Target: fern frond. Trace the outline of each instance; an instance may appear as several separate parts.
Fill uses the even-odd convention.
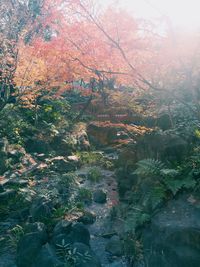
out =
[[[179,171],[174,169],[162,169],[160,172],[162,176],[166,177],[170,177],[173,178],[179,175]]]
[[[183,186],[184,185],[183,180],[175,179],[171,178],[167,177],[169,178],[165,178],[164,181],[165,184],[168,190],[169,189],[173,194],[173,195],[177,195],[176,194]]]
[[[187,178],[183,180],[183,187],[187,189],[191,189],[195,187],[196,185],[196,180],[193,178]]]
[[[159,204],[161,204],[165,198],[166,196],[166,188],[165,190],[164,186],[160,186],[162,185],[158,186],[157,186],[152,189],[151,194],[151,206],[153,210],[157,208]]]
[[[161,171],[165,166],[161,161],[155,159],[147,158],[149,159],[144,159],[137,162],[137,169],[133,173],[142,176],[149,176],[154,175],[152,176],[159,175]]]

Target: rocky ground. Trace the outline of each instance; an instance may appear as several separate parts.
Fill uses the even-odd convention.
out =
[[[111,212],[119,202],[117,190],[117,184],[114,171],[110,171],[98,166],[80,166],[79,158],[76,156],[70,156],[66,157],[60,156],[47,158],[43,155],[32,155],[24,153],[23,159],[24,165],[16,171],[7,173],[7,177],[3,175],[0,182],[1,190],[0,197],[2,205],[1,216],[1,238],[0,267],[20,266],[24,267],[33,266],[37,267],[54,266],[64,266],[62,262],[72,261],[70,266],[85,267],[105,266],[120,267],[127,266],[126,262],[123,258],[122,243],[118,234],[121,223],[113,220]],[[70,181],[61,180],[58,176],[65,176],[65,172],[73,174],[76,180],[69,192],[67,186],[69,186]],[[71,210],[64,211],[66,202],[76,203],[78,197],[81,202],[81,208],[71,205]],[[99,176],[96,181],[88,178],[88,174],[93,171],[94,180],[95,178],[95,170]],[[109,154],[104,158],[116,159],[117,155]],[[76,259],[78,254],[83,255],[82,262]],[[57,215],[53,219],[55,212],[62,213]],[[62,255],[58,255],[60,250]],[[4,211],[3,208],[8,209]]]
[[[149,188],[157,188],[159,180],[155,176],[144,178],[135,176],[133,167],[138,160],[149,156],[153,158],[155,153],[164,158],[179,160],[186,156],[187,150],[187,143],[182,139],[172,135],[159,133],[152,135],[150,130],[146,137],[141,137],[147,129],[133,126],[128,128],[124,125],[119,124],[105,125],[94,123],[89,126],[90,139],[88,138],[84,127],[75,128],[72,136],[63,135],[63,140],[56,140],[57,153],[49,153],[27,152],[20,146],[4,144],[0,147],[1,167],[6,170],[0,178],[0,267],[129,267],[199,267],[200,237],[199,233],[200,203],[198,191],[183,190],[173,195],[168,188],[160,198],[156,191],[155,197],[159,197],[156,208],[152,211],[152,198],[148,198],[145,205],[144,201]],[[94,150],[99,144],[103,150]],[[191,179],[189,186],[193,185],[196,181]],[[90,145],[89,139],[91,140],[94,146]],[[151,208],[151,213],[146,209]]]

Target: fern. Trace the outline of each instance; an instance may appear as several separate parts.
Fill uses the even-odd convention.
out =
[[[196,183],[196,181],[192,178],[188,177],[180,180],[181,179],[173,179],[168,177],[168,178],[163,179],[166,186],[173,194],[174,195],[176,195],[177,192],[183,188],[190,189],[195,187]]]
[[[150,221],[151,218],[149,214],[144,212],[140,209],[136,207],[132,207],[132,209],[128,212],[127,217],[125,221],[125,230],[126,232],[130,232],[134,233],[136,227],[144,224],[149,221]]]
[[[158,205],[162,203],[166,196],[166,188],[161,184],[157,184],[159,185],[152,185],[146,193],[142,200],[142,205],[146,208],[150,208],[151,210],[155,210],[158,206]]]
[[[151,204],[152,210],[154,210],[162,203],[166,196],[166,188],[165,190],[164,186],[160,185],[161,186],[157,186],[152,189],[150,197]]]
[[[187,177],[187,178],[183,180],[183,187],[187,189],[190,189],[195,188],[196,184],[196,182],[194,178]]]
[[[151,217],[148,213],[141,213],[139,217],[138,218],[138,225],[143,225],[148,222],[150,221]]]
[[[135,227],[136,229],[138,217],[140,213],[140,211],[132,210],[130,211],[129,211],[127,215],[127,220],[126,218],[124,226],[125,228],[125,232],[130,232],[134,233],[135,231]]]
[[[160,172],[162,176],[167,177],[175,178],[176,177],[179,175],[179,171],[174,169],[162,169]]]
[[[177,195],[176,194],[183,186],[183,182],[182,180],[170,178],[169,177],[167,178],[164,179],[165,186],[166,184],[167,189],[171,191],[173,195]]]
[[[153,176],[160,175],[161,170],[164,169],[165,166],[161,161],[149,158],[148,159],[144,159],[138,162],[137,165],[137,169],[133,173],[141,176]]]

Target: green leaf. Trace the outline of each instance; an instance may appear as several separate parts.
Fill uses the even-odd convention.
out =
[[[160,175],[161,170],[166,166],[161,162],[161,161],[149,158],[148,159],[144,159],[136,163],[137,167],[137,168],[134,173],[135,174],[143,176],[151,176]]]
[[[170,178],[166,178],[164,181],[164,182],[166,186],[173,194],[173,195],[177,195],[175,194],[182,188],[184,183],[183,182],[182,180],[174,179]]]

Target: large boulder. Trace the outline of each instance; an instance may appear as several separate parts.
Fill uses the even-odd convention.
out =
[[[38,222],[34,222],[36,223],[29,223],[25,225],[24,229],[25,233],[37,233],[39,234],[41,239],[45,241],[46,240],[48,239],[47,230],[47,229],[44,223]]]
[[[166,207],[156,215],[153,218],[150,225],[145,230],[143,234],[144,255],[147,266],[154,267],[200,267],[200,210],[198,200],[195,200],[187,195],[184,195],[178,199],[170,201]]]
[[[44,240],[44,235],[38,232],[32,232],[34,233],[29,233],[24,235],[21,239],[18,244],[17,251],[17,260],[16,258],[17,266],[20,267],[26,267],[31,266],[42,247],[45,244],[46,240],[45,238]]]
[[[76,242],[77,242],[85,244],[89,246],[90,242],[90,234],[87,228],[81,223],[75,223],[72,227],[72,236],[74,244]]]
[[[159,131],[148,133],[138,139],[137,142],[132,142],[122,150],[119,156],[118,163],[119,166],[134,166],[137,161],[147,158],[152,158],[162,160],[170,160],[174,161],[179,162],[185,158],[189,151],[189,146],[186,140],[179,136],[170,133]]]
[[[66,265],[61,261],[60,260],[56,254],[56,252],[48,243],[44,245],[38,254],[32,266],[33,267],[63,267]]]
[[[49,163],[50,165],[51,170],[55,171],[59,171],[60,173],[64,173],[68,172],[75,171],[79,165],[79,161],[75,158],[70,157],[66,158],[63,156],[58,156],[53,158],[52,158],[47,161],[48,165]]]
[[[88,125],[88,129],[87,130],[89,138],[94,144],[98,146],[119,145],[125,145],[133,141],[138,140],[136,139],[150,129],[148,129],[142,126],[130,125],[122,124],[118,123],[102,122],[93,122]]]
[[[47,199],[43,197],[41,198],[39,198],[34,201],[30,209],[30,214],[34,222],[39,221],[41,221],[45,219],[50,218],[52,214],[53,208],[52,202]]]
[[[155,158],[159,157],[161,160],[164,159],[180,161],[185,157],[188,151],[189,147],[187,142],[181,137],[177,135],[169,133],[170,132],[164,132],[160,131],[162,132],[157,132],[145,135],[144,137],[140,139],[136,146],[136,155],[138,159],[139,160],[145,158]]]
[[[79,217],[77,221],[80,222],[81,222],[86,225],[88,224],[92,224],[96,221],[96,217],[95,213],[87,211],[85,211],[83,215],[80,217]]]

